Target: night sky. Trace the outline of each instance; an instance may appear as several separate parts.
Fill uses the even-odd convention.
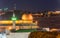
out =
[[[60,0],[0,0],[0,8],[3,8],[1,9],[6,8],[13,9],[14,5],[15,4],[16,4],[16,8],[22,10],[27,10],[28,9],[30,11],[35,11],[48,10],[60,10]]]

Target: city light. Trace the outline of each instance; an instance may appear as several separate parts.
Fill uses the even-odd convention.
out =
[[[10,18],[13,20],[17,20],[17,18],[15,17]]]
[[[17,16],[16,18],[15,13],[13,13],[13,15],[11,19],[12,20],[14,21],[17,20]]]
[[[23,14],[22,16],[22,20],[31,20],[32,22],[33,18],[32,14]]]
[[[0,24],[12,24],[14,22],[11,20],[0,20]],[[17,23],[15,24],[27,23],[32,23],[34,22],[30,21],[19,20],[14,21]]]
[[[11,30],[13,28],[9,26],[8,29],[9,30]]]

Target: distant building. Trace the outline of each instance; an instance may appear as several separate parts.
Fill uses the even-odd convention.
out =
[[[60,15],[55,15],[57,16],[53,15],[55,16],[45,17],[41,17],[38,22],[38,24],[40,27],[44,27],[53,28],[60,28]]]

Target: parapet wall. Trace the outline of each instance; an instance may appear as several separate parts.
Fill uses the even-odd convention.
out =
[[[20,33],[10,33],[10,35],[7,35],[7,38],[28,38],[28,34],[29,36],[30,32],[24,32],[26,33],[22,32]]]

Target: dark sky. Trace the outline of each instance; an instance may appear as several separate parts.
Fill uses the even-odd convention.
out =
[[[11,9],[15,6],[13,5],[16,4],[17,9],[25,10],[28,9],[31,11],[35,11],[46,10],[60,10],[60,0],[0,0],[0,8],[7,8],[7,6],[10,10]]]

